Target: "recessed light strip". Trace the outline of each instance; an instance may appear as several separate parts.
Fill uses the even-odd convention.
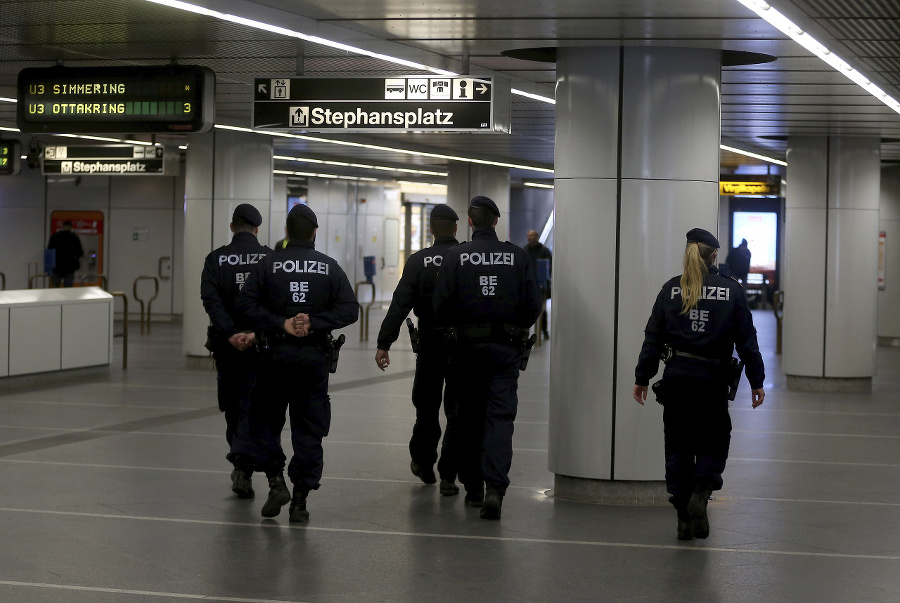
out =
[[[900,113],[900,103],[831,51],[774,8],[762,0],[736,0],[821,59],[864,89],[897,113]]]
[[[411,61],[374,52],[323,38],[302,33],[297,31],[242,17],[205,8],[200,6],[177,0],[145,0],[153,3],[162,5],[247,26],[253,28],[291,37],[341,50],[374,58],[397,64],[446,76],[456,75],[449,71],[432,67]]]
[[[786,162],[762,155],[724,145],[720,145],[720,149],[754,158],[782,166],[788,166]]]
[[[555,173],[552,169],[526,165],[491,161],[465,157],[426,152],[346,141],[323,138],[305,135],[292,134],[280,132],[265,132],[243,127],[222,125],[215,125],[216,128],[229,130],[291,138],[358,148],[383,151],[464,162],[527,170],[546,173]]]
[[[275,155],[274,159],[300,162],[311,163],[368,169],[424,175],[447,177],[447,172],[440,172],[383,166],[355,163],[332,161],[309,158]]]
[[[549,189],[554,189],[554,185],[550,184],[541,183],[533,182],[523,182],[523,185],[529,187]]]

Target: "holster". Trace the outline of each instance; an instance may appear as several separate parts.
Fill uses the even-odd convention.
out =
[[[655,396],[657,402],[661,405],[665,405],[665,387],[662,380],[658,380],[652,384],[651,388]]]
[[[419,333],[412,321],[408,316],[406,319],[406,324],[408,328],[410,337],[411,346],[414,353],[418,354],[419,350]]]
[[[729,388],[728,393],[728,401],[734,401],[745,363],[737,358],[731,357],[728,369],[728,384]]]
[[[336,339],[329,333],[326,340],[329,351],[328,357],[329,363],[329,373],[335,373],[337,369],[340,349],[345,342],[346,338],[344,334],[342,334]]]
[[[532,334],[529,338],[525,339],[522,344],[522,355],[519,368],[521,372],[526,370],[531,351],[536,342],[537,336],[536,334]]]

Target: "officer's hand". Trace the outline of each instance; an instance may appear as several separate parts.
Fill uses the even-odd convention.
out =
[[[639,385],[635,384],[633,391],[633,397],[639,404],[644,405],[644,402],[647,398],[648,386],[644,385]]]
[[[231,345],[237,349],[243,351],[243,343],[244,333],[237,333],[228,338],[228,340]]]
[[[300,330],[296,321],[296,317],[290,317],[285,320],[283,327],[287,333],[296,337],[301,337],[307,334]]]
[[[756,408],[762,404],[765,397],[765,393],[763,387],[758,389],[752,389],[752,407]]]
[[[310,319],[308,314],[298,313],[294,318],[295,325],[298,335],[302,337],[308,335],[311,329],[311,324]]]
[[[383,371],[390,365],[389,352],[386,350],[377,349],[375,360],[379,369]]]
[[[255,340],[255,335],[254,331],[249,333],[244,333],[244,339],[243,350],[250,348],[254,344]]]

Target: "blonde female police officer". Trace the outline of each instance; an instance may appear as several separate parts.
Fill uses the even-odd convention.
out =
[[[764,400],[764,366],[758,347],[756,332],[741,285],[719,274],[716,265],[719,242],[709,231],[697,228],[688,231],[684,259],[684,274],[666,281],[657,297],[645,330],[645,338],[635,372],[634,400],[643,405],[646,399],[649,381],[657,373],[660,357],[668,357],[657,399],[663,404],[667,490],[678,517],[677,535],[680,540],[708,537],[709,529],[706,507],[712,491],[722,489],[722,476],[727,459],[732,425],[728,411],[728,373],[734,348],[746,366],[746,373],[752,389],[752,407],[757,408]]]

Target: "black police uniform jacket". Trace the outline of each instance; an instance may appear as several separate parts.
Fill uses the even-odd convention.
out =
[[[527,253],[520,247],[509,242],[500,242],[493,228],[480,226],[473,231],[472,241],[462,243],[448,250],[444,257],[435,287],[434,300],[434,311],[451,325],[491,324],[496,325],[508,324],[526,329],[532,326],[540,314],[543,303],[533,266]]]
[[[236,333],[252,330],[252,325],[248,319],[235,311],[235,301],[256,265],[272,252],[270,248],[259,243],[257,237],[249,232],[239,232],[234,234],[231,243],[215,250],[206,257],[201,277],[201,297],[205,309],[211,319],[211,338],[214,345],[226,340]]]
[[[449,325],[435,317],[433,306],[433,296],[436,279],[441,267],[443,257],[449,249],[457,245],[459,241],[452,237],[438,237],[432,246],[412,254],[405,264],[402,275],[393,295],[391,304],[381,326],[377,340],[377,348],[387,351],[398,338],[404,321],[411,309],[419,319],[418,326],[421,333]]]
[[[257,265],[236,303],[237,309],[249,319],[255,331],[282,333],[285,320],[299,313],[308,314],[310,318],[311,340],[317,340],[334,329],[339,329],[355,322],[359,315],[359,305],[351,285],[345,273],[334,259],[315,250],[313,241],[290,241],[284,249],[269,255]]]
[[[743,289],[739,283],[718,273],[713,265],[703,279],[703,290],[696,308],[683,315],[680,276],[674,277],[664,284],[656,299],[645,330],[645,338],[635,372],[635,384],[647,385],[657,372],[661,355],[666,344],[675,350],[713,360],[728,362],[734,349],[745,363],[747,379],[753,389],[762,389],[765,377],[763,361],[758,346],[756,331]],[[691,377],[712,380],[724,377],[725,367],[689,358],[676,358],[667,365],[663,378]]]

